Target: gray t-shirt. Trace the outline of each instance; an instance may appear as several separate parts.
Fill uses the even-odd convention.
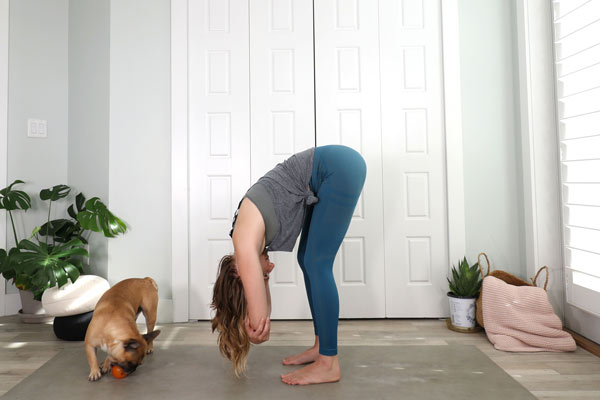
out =
[[[244,197],[248,197],[259,209],[265,223],[265,237],[266,245],[270,251],[292,251],[297,238],[301,231],[307,206],[316,203],[318,200],[309,188],[309,183],[311,178],[314,154],[314,147],[293,155],[282,163],[277,165],[257,181],[248,191]],[[232,237],[237,215],[236,211],[230,233]]]

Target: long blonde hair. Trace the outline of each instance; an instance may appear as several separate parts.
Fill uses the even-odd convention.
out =
[[[247,303],[241,279],[238,275],[234,255],[226,255],[220,260],[218,274],[213,290],[213,296],[211,307],[216,312],[211,321],[212,325],[212,332],[218,330],[218,346],[222,355],[232,361],[235,374],[239,378],[245,371],[250,345],[250,341],[244,323],[247,313]]]

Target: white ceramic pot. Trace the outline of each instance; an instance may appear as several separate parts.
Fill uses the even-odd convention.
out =
[[[448,297],[450,306],[451,322],[454,326],[465,328],[473,328],[476,324],[475,312],[476,308],[476,298],[464,298],[456,297],[453,293],[448,293]]]
[[[52,321],[54,317],[47,315],[40,301],[34,299],[33,293],[29,290],[25,291],[23,290],[19,290],[21,301],[22,308],[19,312],[22,322],[27,323],[44,323]]]

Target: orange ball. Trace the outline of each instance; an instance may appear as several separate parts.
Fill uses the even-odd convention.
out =
[[[117,379],[122,379],[126,377],[127,375],[123,369],[119,366],[117,365],[113,365],[112,370],[112,375]]]

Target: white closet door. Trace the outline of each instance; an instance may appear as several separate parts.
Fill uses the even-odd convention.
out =
[[[189,108],[190,244],[190,319],[209,319],[209,308],[218,262],[223,255],[233,250],[228,235],[236,206],[248,187],[270,169],[294,153],[315,145],[315,125],[317,145],[343,144],[359,150],[368,164],[367,179],[350,227],[334,265],[340,298],[340,316],[349,318],[406,317],[436,317],[446,315],[447,233],[441,43],[440,0],[320,0],[315,2],[299,0],[189,0]],[[303,280],[294,253],[272,253],[276,268],[272,277],[273,318],[310,318]]]
[[[351,224],[335,262],[334,268],[340,299],[340,317],[371,318],[385,317],[384,252],[382,198],[380,91],[378,37],[378,2],[370,0],[315,0],[315,57],[317,145],[342,144],[353,148],[361,153],[365,159],[368,167],[366,183]]]
[[[447,290],[447,227],[445,173],[445,157],[442,78],[440,0],[380,0],[381,71],[382,81],[382,150],[384,187],[386,300],[388,317],[440,317],[448,314],[445,294]]]
[[[315,146],[314,112],[313,18],[312,1],[276,0],[250,0],[250,36],[251,178],[253,183],[276,165],[295,153]],[[269,255],[276,266],[271,276],[272,318],[311,318],[302,273],[296,261],[297,244],[293,253],[283,252],[274,252]]]
[[[231,226],[233,214],[241,198],[250,184],[249,78],[248,3],[244,0],[189,0],[189,132],[190,244],[190,299],[189,309],[190,319],[210,319],[210,303],[219,260],[234,249],[228,234]]]

